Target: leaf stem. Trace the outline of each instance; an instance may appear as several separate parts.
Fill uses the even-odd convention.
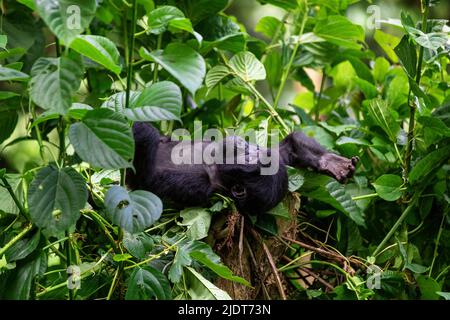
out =
[[[65,157],[66,157],[65,146],[65,122],[63,117],[61,116],[59,120],[58,128],[59,142],[59,153],[58,162],[60,163],[61,167],[64,167]]]
[[[276,97],[273,104],[275,109],[278,107],[279,101],[284,90],[285,85],[290,73],[292,65],[296,55],[298,49],[300,45],[300,41],[297,41],[295,44],[287,66],[283,69],[280,85],[278,89]],[[303,33],[307,18],[308,11],[307,11],[306,7],[303,13],[303,14],[301,26],[298,34],[299,38]]]
[[[6,251],[18,241],[24,237],[33,227],[34,226],[30,223],[28,223],[23,230],[8,242],[4,247],[0,248],[0,259]]]
[[[415,205],[417,200],[418,199],[421,192],[416,191],[416,192],[410,202],[406,209],[403,212],[396,222],[392,227],[388,233],[383,239],[372,254],[375,258],[378,254],[383,248],[386,244],[391,238],[406,218]]]
[[[153,80],[153,84],[157,82],[158,78],[158,70],[159,66],[157,62],[155,60],[154,65]],[[157,41],[157,45],[156,50],[159,50],[161,47],[162,41],[162,37],[163,33],[160,33],[158,36]]]
[[[133,56],[135,39],[136,25],[137,7],[136,0],[132,0],[132,10],[131,30],[129,34],[127,35],[130,37],[129,41],[128,60],[127,62],[128,66],[127,75],[126,98],[126,108],[129,108],[130,93],[131,87],[132,76],[133,68]]]
[[[316,101],[315,110],[315,120],[317,124],[319,122],[320,110],[320,104],[322,97],[324,86],[325,86],[326,76],[325,72],[323,71],[320,87],[318,96]]]
[[[66,245],[66,265],[68,269],[71,265],[72,260],[71,257],[71,237],[69,232],[66,232],[66,238],[67,236]],[[74,298],[74,290],[68,286],[69,298],[69,300],[73,300]]]
[[[410,109],[410,113],[408,133],[408,140],[406,149],[405,154],[404,165],[405,177],[407,178],[409,173],[412,154],[413,143],[414,137],[415,121],[415,117],[416,107],[414,102],[409,102]],[[416,84],[420,85],[421,78],[422,74],[422,67],[424,55],[424,47],[420,45],[416,76]],[[423,4],[423,0],[421,0],[422,12],[422,32],[426,33],[427,32],[429,9],[429,4],[427,3]],[[411,95],[409,93],[408,97]]]
[[[3,184],[2,187],[6,188],[12,198],[14,202],[18,208],[20,213],[25,217],[28,217],[27,212],[15,194],[11,186],[5,177],[2,177],[1,180]]]
[[[438,253],[439,244],[442,233],[444,228],[443,229],[445,218],[447,213],[448,212],[444,211],[441,221],[439,229],[435,242],[435,246],[433,254],[433,258],[430,267],[428,276],[431,277],[432,272],[435,262],[435,261],[439,254]]]
[[[157,254],[153,255],[149,258],[138,263],[136,263],[130,266],[125,267],[124,270],[134,268],[147,263],[158,258],[162,255],[168,252],[174,248],[186,238],[186,235],[184,235],[184,236],[173,244],[163,250]]]

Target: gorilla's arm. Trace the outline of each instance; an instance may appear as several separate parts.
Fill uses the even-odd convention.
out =
[[[315,140],[306,136],[304,133],[296,131],[290,134],[283,140],[280,146],[280,157],[284,164],[299,168],[309,167],[316,171],[330,176],[342,183],[353,176],[358,159],[358,157],[353,157],[349,159],[330,152],[323,147]]]

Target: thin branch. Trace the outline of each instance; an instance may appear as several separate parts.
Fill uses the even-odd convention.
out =
[[[258,239],[261,243],[264,251],[274,275],[279,293],[282,299],[283,300],[287,300],[286,294],[285,294],[282,283],[279,273],[272,256],[267,246],[264,241],[258,233],[252,229],[251,230],[251,231],[254,237]]]

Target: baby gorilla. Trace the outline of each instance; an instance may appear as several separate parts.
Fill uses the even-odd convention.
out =
[[[153,126],[143,123],[135,123],[133,129],[136,147],[134,161],[134,170],[127,170],[127,182],[130,188],[151,191],[163,199],[171,200],[182,206],[205,206],[214,192],[233,198],[239,211],[256,214],[265,212],[276,206],[284,197],[288,189],[288,179],[286,167],[309,168],[328,175],[343,183],[353,175],[358,158],[348,159],[329,152],[314,140],[299,132],[290,133],[280,144],[278,149],[269,150],[250,144],[238,137],[229,137],[220,142],[202,141],[172,141],[168,136],[161,136]],[[196,154],[202,153],[207,148],[213,149],[212,153],[223,151],[224,161],[219,163],[205,159],[195,162],[180,162],[172,155],[194,159]],[[273,164],[263,160],[277,161],[276,171],[271,174],[261,174]]]

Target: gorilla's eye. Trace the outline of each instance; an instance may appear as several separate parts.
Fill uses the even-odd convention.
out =
[[[243,186],[239,184],[235,184],[237,185],[233,185],[231,189],[231,192],[234,197],[238,199],[242,199],[246,198],[246,188]]]

